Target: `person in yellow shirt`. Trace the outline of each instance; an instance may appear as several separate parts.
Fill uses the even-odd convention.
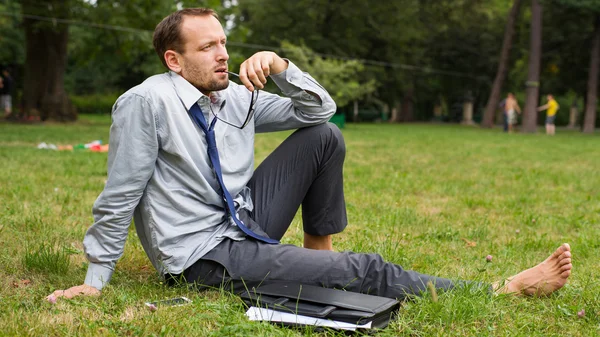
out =
[[[551,94],[548,94],[547,97],[548,102],[544,105],[537,108],[538,112],[539,111],[547,110],[546,120],[545,124],[546,130],[546,134],[551,135],[555,135],[555,127],[554,123],[556,116],[556,114],[560,106],[559,105]]]

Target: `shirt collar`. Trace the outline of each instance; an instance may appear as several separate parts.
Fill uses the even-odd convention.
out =
[[[169,75],[174,85],[176,93],[179,97],[187,110],[190,110],[193,105],[198,102],[201,104],[209,102],[209,98],[201,92],[189,82],[180,75],[172,71],[169,71]]]
[[[195,87],[189,82],[180,75],[172,71],[169,71],[169,75],[173,82],[177,94],[183,103],[186,109],[190,110],[193,104],[197,102],[202,105],[206,105],[210,103],[217,105],[221,105],[224,98],[222,92],[223,91],[214,91],[210,93],[210,96],[206,96]]]

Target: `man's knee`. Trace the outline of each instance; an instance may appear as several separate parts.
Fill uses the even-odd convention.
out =
[[[303,142],[307,142],[317,149],[321,149],[321,153],[326,157],[331,157],[344,158],[346,150],[343,135],[339,128],[333,123],[328,122],[321,124],[303,128],[296,131],[295,135],[301,138]]]
[[[345,155],[345,144],[342,132],[338,127],[339,126],[329,122],[327,122],[322,124],[315,126],[318,130],[319,134],[323,136],[325,140],[328,145],[332,146],[335,152],[341,152],[341,154]]]

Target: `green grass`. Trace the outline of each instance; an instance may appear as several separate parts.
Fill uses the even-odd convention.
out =
[[[440,294],[436,303],[430,294],[404,305],[399,317],[379,336],[594,336],[600,334],[599,262],[600,258],[600,137],[559,130],[556,136],[513,134],[460,126],[424,125],[350,125],[343,130],[347,145],[345,184],[349,223],[347,230],[334,238],[335,249],[380,253],[388,260],[428,274],[488,282],[507,277],[544,259],[562,242],[572,243],[574,271],[569,285],[555,295],[541,299],[506,296],[491,297],[465,290]],[[246,320],[241,300],[218,290],[198,293],[184,288],[169,288],[163,284],[148,261],[133,228],[112,281],[100,298],[65,300],[52,305],[43,300],[50,292],[82,283],[87,269],[81,241],[92,220],[91,208],[106,180],[106,154],[83,152],[59,152],[36,149],[37,143],[74,144],[100,139],[107,141],[110,122],[107,116],[84,116],[75,124],[18,125],[0,123],[0,299],[0,335],[89,335],[312,336],[313,330],[294,330]],[[257,135],[257,163],[284,139],[287,133]],[[194,303],[182,307],[162,308],[152,314],[143,303],[178,296],[188,296]],[[283,241],[300,245],[303,239],[298,217]],[[576,315],[582,308],[587,312],[582,319]],[[491,263],[484,262],[489,253],[494,257]],[[320,334],[335,337],[335,331]]]
[[[53,273],[58,273],[65,274],[69,272],[70,263],[69,252],[66,247],[60,247],[42,242],[38,247],[33,249],[27,246],[23,260],[23,266],[26,270]]]

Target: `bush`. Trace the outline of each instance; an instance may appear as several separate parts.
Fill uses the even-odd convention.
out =
[[[69,97],[76,108],[79,114],[111,114],[112,107],[119,95],[117,94],[93,94],[91,95],[73,95]]]

